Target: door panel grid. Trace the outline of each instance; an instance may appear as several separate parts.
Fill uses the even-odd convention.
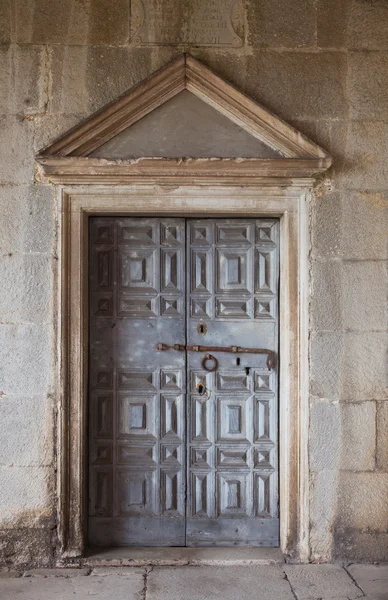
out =
[[[277,297],[278,275],[278,220],[209,219],[109,218],[91,218],[90,235],[90,317],[89,496],[89,543],[100,545],[278,545],[277,368],[267,369],[265,355],[238,355],[213,352],[219,363],[215,373],[206,372],[201,364],[204,352],[157,351],[156,343],[174,344],[261,347],[277,352],[278,340]]]

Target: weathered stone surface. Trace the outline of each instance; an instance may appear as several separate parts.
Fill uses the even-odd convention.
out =
[[[113,47],[82,47],[56,46],[53,52],[53,64],[52,68],[53,76],[53,90],[61,90],[60,94],[53,93],[53,97],[50,109],[51,113],[77,114],[86,116],[113,100],[137,83],[165,64],[175,55],[180,53],[169,48],[157,51],[152,48],[142,48],[130,50],[126,47],[117,48]]]
[[[387,332],[381,332],[349,333],[333,332],[313,334],[311,344],[311,391],[314,396],[333,399],[340,399],[354,401],[372,399],[388,399],[388,368],[386,356]]]
[[[21,398],[13,396],[3,396],[0,400],[0,421],[2,425],[0,432],[0,443],[1,451],[0,466],[47,466],[53,464],[53,400],[38,397],[28,398]],[[19,427],[22,422],[24,427]],[[14,435],[17,430],[19,435]]]
[[[312,224],[313,246],[312,253],[314,257],[332,257],[356,259],[388,259],[387,233],[388,229],[388,192],[363,193],[349,192],[332,192],[316,198],[313,208],[313,220]]]
[[[357,191],[362,194],[375,191],[381,193],[382,190],[386,190],[386,185],[388,174],[388,124],[382,121],[350,121],[347,140],[343,150],[344,161],[342,170],[335,173],[334,181],[338,188]]]
[[[325,562],[331,560],[333,549],[333,529],[337,508],[337,498],[340,475],[339,471],[326,469],[320,472],[311,474],[310,481],[310,529],[311,559],[317,561]]]
[[[52,371],[52,350],[53,334],[51,326],[39,325],[26,325],[0,324],[0,331],[0,391],[7,395],[32,396],[45,396],[51,383]]]
[[[365,594],[366,596],[374,598],[376,600],[386,600],[388,597],[388,565],[382,565],[353,564],[347,567],[347,570],[356,581]]]
[[[57,577],[71,578],[83,576],[86,576],[90,574],[90,568],[56,568],[48,569],[39,568],[35,569],[29,570],[23,573],[23,577],[33,577],[42,578]]]
[[[52,514],[55,507],[52,495],[52,470],[47,467],[28,467],[10,466],[6,467],[0,466],[0,485],[2,492],[0,499],[0,520],[3,528],[32,528],[38,526],[42,520],[47,520]]]
[[[0,278],[4,287],[0,299],[0,310],[2,322],[9,323],[51,323],[53,319],[52,309],[53,290],[49,283],[53,281],[53,258],[44,254],[40,255],[16,254],[8,253],[0,263]]]
[[[310,434],[310,466],[313,471],[320,471],[326,469],[334,470],[338,469],[360,471],[373,470],[375,466],[376,411],[376,403],[372,401],[353,404],[341,404],[324,400],[313,402],[311,409]]]
[[[117,0],[113,3],[108,0],[94,0],[90,3],[79,2],[75,0],[15,0],[16,32],[16,41],[20,43],[55,44],[73,44],[77,45],[92,44],[111,45],[127,43],[129,38],[130,20],[130,4],[125,0]]]
[[[388,301],[386,292],[388,288],[388,262],[363,261],[350,261],[340,262],[336,261],[320,262],[314,262],[312,268],[312,282],[313,286],[312,301],[312,325],[315,330],[347,330],[358,331],[385,330],[388,322]],[[326,302],[322,302],[322,297],[327,298]]]
[[[14,114],[13,116],[0,116],[0,184],[10,184],[32,183],[34,176],[33,124],[28,120],[23,120]]]
[[[21,600],[42,600],[42,598],[60,598],[60,600],[72,600],[76,598],[84,599],[90,596],[98,600],[109,600],[113,597],[117,600],[140,600],[143,587],[143,577],[141,573],[134,572],[125,576],[119,577],[112,576],[100,577],[88,577],[58,578],[52,577],[44,578],[26,577],[1,581],[2,596],[3,600],[9,600],[16,597]]]
[[[0,572],[0,579],[10,578],[14,578],[21,577],[21,572],[19,571],[5,569],[1,569]]]
[[[125,576],[134,574],[138,574],[143,576],[146,572],[144,568],[126,567],[96,567],[91,572],[91,576],[95,576],[102,577],[114,575],[117,576]]]
[[[155,568],[148,576],[147,587],[147,599],[152,600],[167,600],[185,598],[192,600],[204,600],[215,597],[215,594],[224,600],[233,600],[237,597],[241,600],[252,600],[252,590],[259,590],[261,600],[293,600],[294,597],[281,569],[277,567],[236,567],[229,569],[222,567],[207,567],[201,568],[201,578],[199,586],[198,573],[198,568],[189,567]]]
[[[339,2],[336,0],[318,0],[317,5],[317,45],[320,47],[325,47],[340,48],[346,46],[347,34],[347,25],[351,1],[347,0],[342,0]]]
[[[55,191],[50,185],[32,185],[14,186],[0,186],[0,209],[3,228],[0,238],[0,252],[2,256],[15,253],[53,253],[57,234],[56,229],[55,212],[56,206]],[[51,288],[52,284],[50,277],[47,277],[45,283],[46,287]]]
[[[370,531],[386,533],[388,520],[388,505],[387,501],[388,493],[388,473],[368,472],[359,473],[341,472],[341,485],[339,490],[338,513],[337,518],[338,522],[342,528],[351,528],[357,530],[370,530]]]
[[[248,3],[247,18],[249,27],[248,36],[249,43],[253,46],[288,48],[315,46],[316,24],[315,6],[308,0],[292,0],[286,3],[279,0],[259,0]]]
[[[350,117],[356,119],[362,119],[370,121],[375,119],[384,121],[388,110],[388,53],[365,53],[355,52],[349,54],[349,72],[348,81]],[[386,13],[388,14],[388,4]]]
[[[341,527],[338,519],[334,532],[334,542],[333,547],[332,560],[352,561],[379,562],[386,562],[388,542],[388,533],[382,532],[371,531],[367,529],[358,530],[351,528]],[[365,600],[383,600],[368,597]]]
[[[388,25],[388,6],[386,0],[374,0],[372,3],[364,0],[355,0],[351,3],[351,9],[349,12],[349,16],[347,40],[347,44],[349,48],[372,50],[388,50],[388,45],[387,33]]]
[[[377,436],[376,459],[376,464],[377,468],[383,471],[386,471],[388,466],[388,401],[377,403]]]
[[[355,599],[363,595],[346,572],[340,565],[285,565],[284,569],[295,593],[298,600],[317,599],[324,600],[342,597],[350,599]]]
[[[38,566],[42,567],[51,565],[53,561],[53,550],[55,542],[51,523],[47,528],[32,528],[28,527],[22,528],[4,529],[0,529],[0,563],[6,565],[12,565],[16,568],[21,568]],[[4,594],[2,594],[2,599],[4,598]]]
[[[247,92],[260,102],[285,119],[308,118],[340,118],[347,115],[347,107],[346,90],[344,85],[346,73],[346,57],[341,53],[272,52],[262,50],[258,50],[248,57],[247,68],[249,74],[246,85]]]
[[[8,44],[11,40],[11,2],[0,2],[0,44]]]

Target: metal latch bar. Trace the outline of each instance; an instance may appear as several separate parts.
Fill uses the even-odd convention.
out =
[[[208,352],[216,352],[239,353],[262,354],[267,355],[267,366],[269,370],[275,366],[276,356],[274,352],[268,349],[258,348],[247,348],[236,346],[215,346],[193,345],[184,345],[178,344],[170,345],[161,343],[157,343],[156,349],[160,351],[174,350],[179,351]]]

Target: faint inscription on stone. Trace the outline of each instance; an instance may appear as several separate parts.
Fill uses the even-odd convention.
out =
[[[131,11],[133,42],[142,45],[182,45],[205,46],[227,46],[237,47],[242,45],[243,24],[241,0],[131,0]]]

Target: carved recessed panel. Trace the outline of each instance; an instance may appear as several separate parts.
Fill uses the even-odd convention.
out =
[[[229,441],[248,441],[247,422],[247,416],[248,404],[247,399],[239,399],[236,397],[218,397],[217,414],[217,440],[222,442]]]
[[[197,472],[191,474],[190,488],[191,486],[191,517],[200,517],[211,516],[212,511],[211,510],[212,501],[211,496],[212,491],[211,486],[211,475],[207,473]]]
[[[176,471],[167,471],[163,469],[161,471],[161,513],[171,513],[182,512],[181,494],[180,494],[182,474],[180,470]]]
[[[111,469],[95,469],[93,472],[93,490],[91,512],[94,515],[107,517],[112,515],[113,503],[113,473]]]
[[[217,293],[226,293],[230,292],[242,294],[244,293],[249,294],[251,285],[248,279],[248,274],[250,267],[250,257],[247,251],[242,250],[223,250],[219,249],[217,252],[217,276],[216,289]]]
[[[141,298],[133,297],[131,298],[120,295],[118,302],[118,315],[123,317],[134,318],[153,318],[157,317],[157,302],[155,298]]]
[[[255,516],[265,518],[275,516],[275,507],[272,506],[272,492],[271,488],[274,482],[275,474],[268,473],[263,473],[254,473],[254,492],[253,496],[254,500],[254,504]]]
[[[156,225],[155,223],[139,221],[139,222],[132,221],[132,223],[118,225],[118,232],[119,244],[123,245],[141,247],[155,247],[157,238],[156,229]]]
[[[118,436],[123,437],[142,437],[148,439],[154,439],[157,435],[157,425],[155,420],[156,412],[156,396],[134,396],[120,395],[118,398]]]
[[[156,490],[156,479],[154,470],[149,472],[145,471],[136,472],[135,471],[118,471],[119,516],[143,516],[157,514],[157,508],[155,500]]]
[[[141,469],[150,469],[157,468],[156,457],[156,444],[140,446],[138,445],[120,443],[117,447],[117,460],[118,464],[126,465],[128,468]]]
[[[158,294],[158,287],[155,269],[155,262],[156,258],[154,250],[142,249],[122,252],[120,256],[120,288],[130,293],[149,294]]]
[[[243,392],[250,391],[251,385],[251,377],[246,374],[242,369],[238,369],[240,370],[224,372],[226,371],[217,371],[216,375],[217,383],[217,390],[224,392],[232,391],[239,392]]]
[[[218,516],[238,516],[247,515],[248,513],[246,502],[247,498],[247,476],[239,472],[233,473],[217,473],[217,502]]]
[[[96,284],[97,290],[112,290],[113,274],[113,249],[105,249],[96,251],[96,259],[95,263],[96,269]]]
[[[136,391],[140,393],[145,392],[155,392],[156,390],[155,383],[157,376],[156,372],[137,370],[120,370],[118,373],[118,388],[123,389]]]
[[[192,250],[191,289],[192,293],[202,294],[206,293],[210,294],[212,289],[211,280],[212,271],[211,266],[211,254],[203,250]]]
[[[225,319],[249,319],[251,316],[251,301],[246,299],[230,299],[218,298],[216,301],[216,316]]]

